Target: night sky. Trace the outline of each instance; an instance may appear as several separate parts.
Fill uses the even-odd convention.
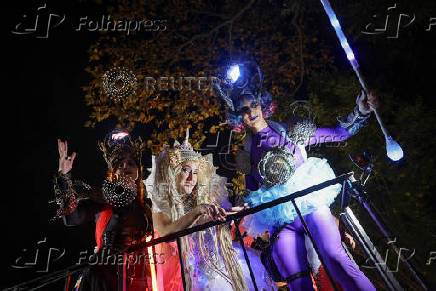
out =
[[[2,215],[3,247],[1,287],[6,287],[46,273],[38,272],[34,269],[19,270],[12,267],[16,259],[24,254],[23,249],[34,250],[38,241],[46,239],[44,251],[48,248],[66,249],[65,255],[50,266],[50,272],[74,264],[80,250],[93,249],[93,224],[67,229],[60,221],[48,223],[51,212],[47,202],[53,195],[51,177],[57,170],[58,164],[57,138],[68,140],[70,152],[74,151],[78,153],[73,171],[76,176],[86,177],[86,181],[92,184],[98,184],[103,177],[105,164],[95,142],[115,127],[115,122],[110,118],[93,129],[82,126],[88,119],[90,109],[86,106],[81,88],[89,81],[90,75],[84,70],[88,62],[88,49],[91,43],[98,38],[98,32],[75,31],[80,15],[101,15],[104,8],[100,5],[78,1],[15,1],[7,3],[7,8],[3,8],[3,15],[7,16],[5,39],[1,45],[6,48],[3,59],[8,64],[4,70],[2,117],[3,168]],[[416,52],[404,51],[416,55],[416,61],[411,65],[420,67],[421,76],[407,76],[407,65],[399,61],[398,68],[390,68],[386,74],[396,82],[394,90],[402,90],[413,93],[418,90],[429,106],[434,106],[434,84],[436,68],[435,61],[434,32],[424,33],[421,28],[416,39],[422,42]],[[30,17],[45,2],[52,13],[65,14],[65,20],[60,26],[50,30],[48,38],[37,38],[36,35],[44,35],[44,29],[34,34],[20,35],[12,33],[16,24],[23,21],[22,15],[27,13]],[[361,59],[369,57],[374,64],[369,71],[386,70],[381,57],[365,51],[361,48]],[[39,270],[45,269],[43,265],[38,265]],[[392,77],[398,71],[403,74]],[[436,32],[436,23],[433,28]]]
[[[6,232],[5,258],[1,266],[9,276],[2,275],[2,287],[45,273],[35,274],[35,270],[13,270],[10,265],[22,254],[22,250],[27,248],[35,250],[37,242],[47,238],[47,244],[41,249],[54,248],[63,249],[70,246],[87,249],[93,234],[91,225],[69,231],[64,228],[61,221],[47,224],[51,214],[47,202],[53,195],[51,176],[57,171],[58,163],[57,137],[70,142],[70,152],[77,151],[77,171],[84,175],[90,183],[99,183],[105,171],[96,171],[88,165],[97,165],[97,169],[104,169],[105,164],[97,148],[96,141],[113,128],[114,124],[106,124],[100,129],[88,129],[83,126],[88,114],[81,88],[88,80],[89,76],[84,70],[88,60],[87,50],[91,42],[98,35],[88,32],[76,32],[76,22],[81,15],[88,15],[93,11],[98,12],[98,7],[78,2],[64,3],[59,7],[55,1],[46,3],[56,13],[66,15],[65,22],[56,30],[51,31],[48,38],[36,39],[35,35],[14,35],[10,32],[21,19],[21,15],[27,13],[31,14],[45,2],[27,2],[20,1],[8,9],[8,29],[6,46],[7,78],[5,94],[4,124],[10,134],[3,139],[8,141],[5,154],[8,165],[8,178],[4,180],[7,187],[4,196],[2,226]],[[66,261],[59,264],[64,266],[73,264]],[[36,268],[44,271],[43,265]],[[65,256],[70,255],[67,249]],[[43,30],[40,35],[46,35]]]

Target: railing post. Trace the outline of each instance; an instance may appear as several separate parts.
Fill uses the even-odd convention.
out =
[[[177,244],[179,256],[181,271],[182,280],[183,286],[183,290],[186,290],[186,281],[184,271],[184,264],[182,255],[181,242],[180,237],[178,237],[177,240]]]
[[[239,229],[240,219],[236,219],[238,220],[235,220],[236,233],[239,239],[241,246],[243,250],[245,260],[247,264],[250,274],[251,279],[253,283],[253,285],[256,291],[258,291],[258,289],[254,275],[248,255],[246,251],[242,235],[241,234]]]
[[[66,271],[66,277],[67,275],[64,287],[64,291],[68,291],[69,290],[69,286],[71,278],[71,276],[69,272],[69,270]]]

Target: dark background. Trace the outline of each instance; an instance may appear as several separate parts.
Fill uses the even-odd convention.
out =
[[[2,260],[2,288],[46,273],[36,271],[45,269],[45,262],[38,263],[36,268],[18,270],[11,267],[17,257],[25,255],[24,248],[33,254],[37,247],[37,242],[46,239],[47,243],[40,248],[42,262],[47,256],[48,248],[66,249],[65,256],[49,269],[50,271],[74,264],[80,250],[92,249],[93,228],[92,224],[77,228],[66,229],[60,220],[49,224],[48,220],[53,213],[47,203],[53,194],[51,178],[57,170],[58,162],[57,138],[69,141],[69,151],[78,153],[75,168],[77,175],[84,177],[92,184],[98,183],[103,177],[104,171],[97,171],[89,165],[96,165],[96,169],[103,169],[105,164],[95,142],[101,138],[115,126],[109,122],[96,129],[90,129],[83,126],[88,116],[88,109],[85,104],[81,88],[88,80],[89,76],[84,70],[88,60],[87,51],[92,40],[98,37],[98,32],[75,31],[80,17],[104,13],[97,4],[74,1],[51,2],[35,1],[18,1],[8,8],[8,27],[5,58],[7,64],[3,112],[5,130],[9,133],[4,138],[6,148],[5,152],[6,176],[4,180],[6,188],[3,192],[2,210],[3,248],[5,256]],[[33,35],[15,35],[10,32],[17,22],[22,21],[21,15],[27,13],[34,16],[37,7],[46,2],[52,13],[61,14],[66,13],[65,23],[50,31],[48,39],[38,39]]]
[[[53,196],[51,177],[56,172],[58,155],[56,138],[69,140],[69,149],[78,153],[74,167],[74,174],[93,184],[98,184],[103,177],[105,164],[95,142],[115,127],[115,122],[108,120],[98,125],[95,129],[86,128],[82,125],[88,120],[89,108],[85,105],[82,88],[91,77],[84,69],[88,62],[87,49],[98,36],[97,32],[75,31],[80,17],[86,15],[90,16],[105,14],[104,5],[79,1],[46,2],[34,1],[18,1],[9,3],[3,12],[7,17],[4,46],[6,50],[3,55],[7,65],[3,71],[6,77],[3,83],[3,133],[2,137],[3,151],[3,181],[1,221],[3,234],[2,279],[1,286],[6,287],[43,274],[37,273],[35,269],[19,270],[11,267],[16,259],[24,254],[23,249],[35,250],[37,242],[46,238],[47,242],[41,249],[41,253],[50,248],[66,249],[65,256],[50,265],[50,272],[75,263],[80,251],[93,248],[93,224],[66,229],[60,221],[48,223],[52,213],[46,202]],[[434,42],[436,27],[430,32],[425,32],[421,26],[416,32],[413,40],[381,41],[376,44],[361,42],[359,47],[360,59],[365,60],[367,70],[372,72],[379,71],[395,90],[409,93],[412,104],[414,94],[423,96],[426,107],[434,107],[435,53]],[[15,35],[10,32],[16,24],[22,20],[21,15],[27,13],[31,16],[42,3],[46,3],[54,13],[66,14],[65,22],[60,26],[51,30],[48,39],[38,39],[33,35]],[[390,49],[403,51],[404,58],[398,59],[397,67],[384,67],[383,58]],[[433,156],[435,152],[432,144],[424,154]],[[45,268],[44,264],[38,265],[40,270]],[[378,48],[384,52],[377,54]],[[408,47],[409,42],[416,45]]]

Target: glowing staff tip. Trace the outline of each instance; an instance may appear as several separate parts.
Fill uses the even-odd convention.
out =
[[[390,159],[394,161],[398,161],[403,158],[404,154],[402,149],[398,143],[394,140],[393,140],[391,136],[388,136],[386,139],[386,147],[387,155]]]

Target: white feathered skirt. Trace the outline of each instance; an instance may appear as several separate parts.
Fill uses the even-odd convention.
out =
[[[250,192],[249,196],[244,199],[247,204],[251,207],[259,205],[293,193],[334,178],[336,177],[327,160],[314,157],[309,157],[305,163],[298,167],[293,175],[286,184],[275,186],[269,189],[263,186],[258,190]],[[298,215],[294,207],[290,201],[246,217],[242,223],[246,228],[247,233],[254,237],[260,234],[264,234],[267,230],[272,234],[280,227],[293,221]],[[330,206],[340,191],[341,185],[335,184],[295,199],[296,204],[303,215],[309,214],[322,206]]]

